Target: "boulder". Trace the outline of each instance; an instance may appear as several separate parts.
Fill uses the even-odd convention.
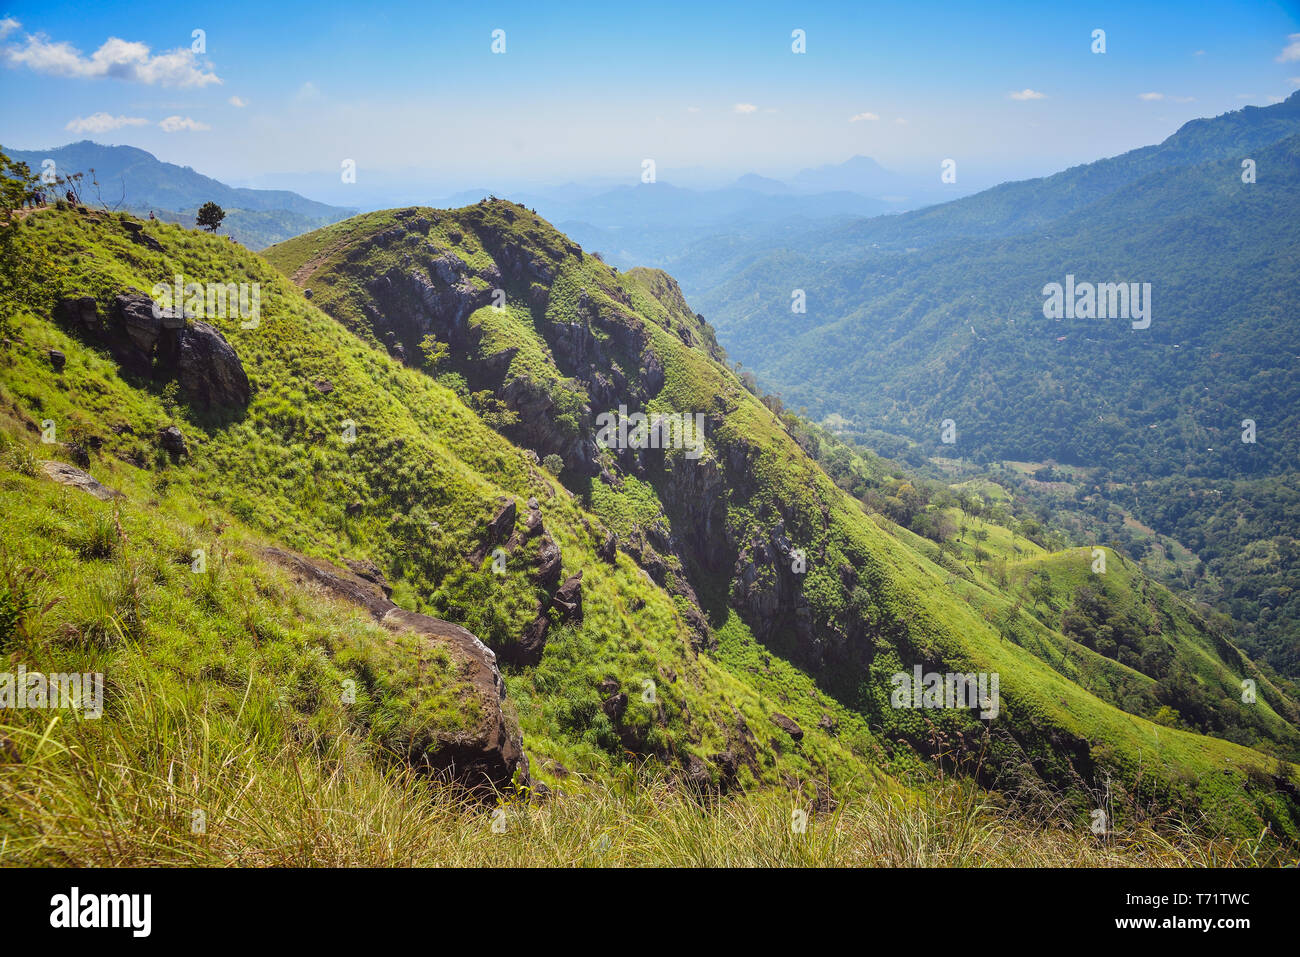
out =
[[[607,531],[606,537],[604,541],[597,549],[597,554],[599,558],[611,564],[615,563],[617,548],[617,537],[613,531]]]
[[[134,242],[155,251],[163,252],[164,248],[156,239],[144,231],[142,222],[127,221],[122,224]]]
[[[519,729],[507,716],[501,705],[507,694],[494,652],[462,626],[395,607],[380,620],[384,626],[393,630],[412,632],[421,636],[432,646],[446,650],[458,661],[457,674],[467,683],[478,707],[478,720],[468,729],[447,733],[432,729],[411,741],[409,757],[414,766],[489,796],[496,790],[510,785],[518,773],[518,784],[528,784],[528,766]]]
[[[537,664],[541,659],[546,643],[551,621],[545,611],[545,604],[539,604],[537,615],[520,636],[517,642],[507,650],[503,650],[503,656],[508,663],[521,667],[529,667]]]
[[[182,391],[191,403],[202,408],[243,408],[251,397],[250,385],[237,354],[218,330],[204,322],[196,322],[176,332],[176,375]]]
[[[55,349],[49,349],[47,353],[48,358],[53,369],[57,372],[61,372],[64,368],[66,364],[66,356],[62,351]]]
[[[150,297],[139,290],[127,289],[115,297],[109,323],[100,322],[94,298],[86,296],[61,299],[54,308],[54,319],[93,342],[105,347],[126,372],[140,377],[175,378],[188,401],[201,408],[243,407],[250,398],[250,384],[236,353],[218,330],[203,322],[188,323],[182,310],[160,309]]]
[[[517,515],[517,506],[513,499],[505,503],[489,523],[486,535],[494,544],[507,540],[513,530]]]
[[[475,565],[480,564],[495,547],[509,541],[513,531],[517,515],[517,507],[513,499],[503,498],[498,500],[503,503],[498,511],[488,523],[482,540],[477,548],[470,554],[469,559]]]
[[[552,599],[553,606],[557,608],[563,621],[580,621],[582,617],[582,571],[565,580]]]
[[[166,451],[174,455],[188,454],[188,449],[184,437],[178,427],[172,425],[158,431],[160,445]]]
[[[562,570],[562,557],[560,549],[547,532],[543,534],[537,558],[538,567],[533,576],[536,582],[548,592],[554,590],[559,583]]]
[[[524,527],[523,532],[525,538],[532,538],[544,531],[543,519],[539,508],[534,504],[530,504],[530,509],[524,520]],[[530,499],[530,503],[535,503],[536,499]]]
[[[804,733],[800,726],[790,718],[778,712],[774,712],[770,717],[771,722],[791,736],[796,742],[801,741]]]
[[[151,373],[154,350],[162,333],[163,325],[161,316],[155,314],[155,304],[149,296],[134,290],[117,295],[114,301],[115,327],[109,346],[115,357],[129,372],[142,376]]]

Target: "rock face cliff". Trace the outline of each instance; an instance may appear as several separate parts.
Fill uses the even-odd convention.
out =
[[[251,395],[250,384],[239,357],[221,332],[204,321],[189,319],[179,310],[157,308],[152,298],[137,290],[125,289],[115,297],[110,315],[101,317],[95,297],[84,296],[64,298],[55,305],[53,319],[90,343],[105,348],[129,375],[176,381],[187,402],[204,411],[238,410],[247,405]]]
[[[448,729],[428,728],[407,740],[407,758],[412,766],[486,795],[513,785],[528,785],[528,763],[517,721],[503,709],[507,691],[494,652],[463,626],[400,608],[389,597],[390,590],[381,572],[370,562],[353,561],[349,570],[276,547],[266,548],[264,556],[289,570],[301,582],[310,582],[334,597],[364,608],[389,630],[417,635],[422,645],[450,653],[469,694],[474,698],[472,711],[478,718],[467,728]]]

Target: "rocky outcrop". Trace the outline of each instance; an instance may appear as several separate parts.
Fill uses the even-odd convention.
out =
[[[99,499],[105,501],[123,497],[121,492],[100,483],[84,470],[62,462],[54,461],[41,461],[39,467],[48,478],[57,483],[81,489]]]
[[[410,742],[409,755],[412,765],[441,777],[448,777],[472,789],[489,792],[512,784],[527,785],[529,779],[527,759],[523,751],[522,735],[515,724],[506,717],[501,705],[507,694],[493,652],[464,627],[425,615],[394,608],[382,618],[384,627],[416,633],[430,643],[448,651],[459,663],[456,674],[468,684],[478,706],[479,720],[470,728],[453,732],[431,729]]]
[[[155,238],[144,231],[143,223],[128,220],[123,223],[125,229],[135,243],[157,252],[164,252],[164,247]]]
[[[203,321],[190,322],[176,309],[157,309],[152,298],[137,290],[129,289],[116,296],[109,317],[101,318],[95,299],[87,296],[65,298],[57,303],[52,313],[56,321],[91,343],[105,347],[124,370],[135,376],[177,380],[184,397],[195,407],[207,410],[244,408],[252,396],[249,381],[236,352],[218,330]]]
[[[311,581],[321,586],[334,596],[364,608],[380,621],[390,611],[397,607],[376,584],[326,562],[276,547],[267,547],[263,552],[266,557],[291,571],[299,581]]]
[[[239,358],[220,331],[206,323],[197,321],[176,331],[174,340],[176,377],[183,393],[191,404],[203,409],[220,408],[241,408],[247,404],[251,395],[250,385]]]
[[[797,742],[802,740],[804,733],[800,726],[794,721],[784,714],[775,712],[770,715],[771,722],[788,734],[791,738]]]
[[[514,500],[502,498],[499,510],[488,523],[479,545],[469,556],[470,561],[477,566],[498,546],[502,545],[511,539],[517,516],[517,507]]]
[[[345,559],[345,564],[353,574],[379,588],[387,598],[391,598],[392,589],[382,571],[372,561],[365,559]]]
[[[562,621],[580,621],[583,615],[582,602],[582,571],[579,572],[565,580],[552,598],[552,604],[558,611]]]
[[[597,556],[605,562],[612,564],[616,561],[617,549],[617,537],[613,531],[607,531],[606,537],[601,545],[597,549]]]
[[[545,529],[539,503],[530,498],[528,514],[521,528],[511,535],[505,546],[511,551],[537,538],[537,549],[532,561],[535,567],[530,577],[544,592],[543,598],[538,601],[534,617],[515,642],[501,651],[503,660],[517,666],[532,666],[540,661],[553,620],[561,624],[582,620],[582,575],[580,571],[561,582],[563,561],[560,547]]]
[[[173,455],[182,455],[188,453],[188,448],[183,435],[178,427],[172,425],[159,430],[159,443],[163,450]]]
[[[537,564],[533,577],[537,584],[548,592],[553,592],[559,584],[562,568],[562,559],[561,550],[548,533],[543,533],[541,544],[538,551]]]
[[[628,705],[629,699],[626,693],[619,692],[605,699],[602,703],[602,710],[616,726],[620,723]]]
[[[565,471],[588,477],[599,471],[596,463],[597,449],[594,437],[592,412],[585,393],[563,384],[538,382],[526,375],[507,380],[499,390],[499,396],[519,418],[518,423],[505,431],[521,444],[536,450],[539,455],[557,454],[563,459]],[[577,413],[577,432],[561,425],[560,411],[552,393],[553,388],[575,393],[583,404]],[[491,357],[483,362],[483,371],[492,376],[492,362]]]
[[[413,264],[396,267],[366,283],[374,308],[368,312],[377,339],[391,342],[390,349],[401,343],[407,355],[417,355],[420,343],[426,335],[431,335],[460,347],[476,339],[466,321],[472,313],[493,301],[493,289],[500,287],[500,274],[494,267],[480,271],[473,270],[455,254],[426,244],[424,252],[428,257],[423,267]]]
[[[362,607],[389,629],[418,635],[421,640],[450,654],[457,663],[456,673],[468,684],[468,693],[474,697],[479,717],[472,727],[451,731],[429,728],[410,741],[408,758],[413,766],[437,776],[445,777],[471,789],[487,792],[515,783],[527,784],[528,766],[519,729],[502,707],[507,692],[493,652],[469,631],[459,625],[399,608],[390,600],[386,581],[371,562],[349,561],[356,572],[279,548],[266,548],[264,555],[292,572],[299,580],[313,582],[335,597]]]
[[[103,323],[98,313],[96,300],[89,296],[63,298],[54,306],[53,317],[56,322],[63,326],[86,336],[96,336],[103,332]]]
[[[766,534],[755,528],[735,559],[731,601],[761,643],[768,644],[778,635],[793,638],[793,642],[817,668],[825,665],[825,650],[815,642],[811,607],[803,591],[804,572],[795,571],[793,546],[785,532],[783,520],[776,518]]]

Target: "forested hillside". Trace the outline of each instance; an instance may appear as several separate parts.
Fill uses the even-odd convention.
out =
[[[1032,463],[1034,470],[1066,465],[1077,479],[1067,496],[1052,499],[1092,540],[1117,541],[1126,517],[1169,539],[1148,568],[1210,600],[1240,623],[1242,640],[1282,671],[1296,677],[1300,625],[1293,597],[1300,512],[1289,506],[1300,448],[1300,328],[1296,278],[1300,273],[1300,104],[1299,93],[1283,103],[1189,123],[1163,144],[912,213],[870,220],[751,258],[697,301],[737,359],[791,407],[806,407],[815,419],[835,413],[840,431],[890,455],[918,463],[928,458]],[[1048,286],[1068,283],[1150,285],[1150,316],[1044,317]],[[1163,551],[1189,548],[1200,561],[1170,568]],[[791,311],[793,291],[802,290],[807,312]],[[1145,559],[1149,547],[1137,542],[1127,553]]]

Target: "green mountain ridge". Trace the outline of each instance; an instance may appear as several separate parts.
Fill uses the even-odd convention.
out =
[[[495,651],[505,677],[504,721],[521,732],[533,789],[574,790],[649,762],[685,785],[747,792],[775,788],[815,798],[863,789],[907,791],[939,769],[972,778],[1014,804],[1035,807],[1048,789],[1060,820],[1086,820],[1106,779],[1153,806],[1237,835],[1300,837],[1295,769],[1264,752],[1296,757],[1295,702],[1177,600],[1113,558],[1103,591],[1112,606],[1135,613],[1152,646],[1188,660],[1183,697],[1222,705],[1247,677],[1260,683],[1250,747],[1125,713],[1117,704],[1157,715],[1151,676],[1059,631],[1054,608],[1077,604],[1089,555],[1051,554],[1052,582],[1036,620],[988,570],[964,563],[876,514],[834,483],[798,442],[800,423],[749,392],[670,276],[655,270],[615,272],[522,207],[499,200],[457,210],[403,209],[359,216],[257,254],[167,223],[142,226],[162,250],[135,241],[124,216],[46,209],[12,226],[20,276],[5,292],[5,558],[12,616],[4,645],[12,660],[107,672],[113,684],[102,725],[59,732],[103,735],[142,719],[149,695],[175,686],[196,709],[205,698],[224,735],[250,734],[250,749],[268,754],[290,739],[329,757],[353,781],[412,758],[398,741],[423,739],[433,760],[464,721],[453,658],[439,658],[413,682],[406,640],[290,581],[263,558],[265,546],[285,547],[323,561],[372,561],[403,609],[462,625]],[[160,354],[152,376],[129,373],[100,342],[69,325],[64,301],[91,299],[95,316],[114,316],[119,296],[182,275],[195,282],[260,284],[261,322],[246,328],[238,315],[207,316],[248,373],[249,402],[206,408],[168,382]],[[999,716],[984,723],[966,709],[909,710],[891,707],[892,674],[923,670],[1000,674]],[[595,439],[597,416],[617,410],[704,415],[705,454],[691,459],[683,448],[604,448]],[[126,499],[104,504],[41,479],[32,456],[79,461]],[[194,577],[183,563],[200,541],[222,572]],[[335,686],[347,674],[362,688],[361,708],[339,706]],[[187,449],[168,453],[157,431],[175,424]],[[50,446],[32,438],[48,421],[67,444]],[[37,718],[31,719],[15,748],[35,747]],[[989,541],[1016,543],[1013,535],[990,523]]]

